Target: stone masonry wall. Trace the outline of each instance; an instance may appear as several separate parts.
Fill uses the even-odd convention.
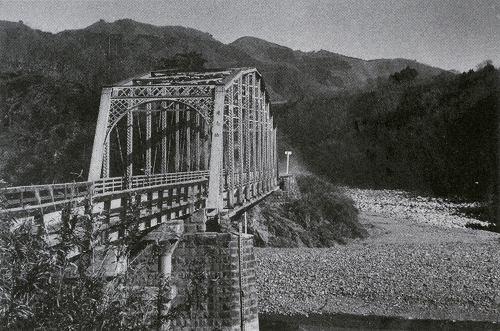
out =
[[[194,233],[185,235],[175,251],[172,260],[172,281],[177,287],[178,292],[172,307],[173,318],[172,327],[177,328],[185,328],[191,330],[241,330],[241,302],[243,302],[243,311],[245,330],[258,330],[258,324],[257,295],[255,285],[255,260],[253,250],[253,240],[251,236],[241,235],[241,293],[240,289],[240,264],[238,235],[230,233]]]
[[[239,241],[239,235],[235,233],[196,232],[184,234],[173,253],[172,258],[172,267],[171,284],[175,287],[176,295],[173,300],[169,315],[170,325],[173,330],[241,330],[241,311],[243,311],[243,329],[247,331],[258,330],[258,312],[255,267],[256,265],[253,246],[253,236],[242,234]],[[142,263],[144,269],[141,273],[143,278],[142,284],[152,286],[158,284],[158,267],[156,251],[153,245],[148,245],[137,257],[134,264]]]

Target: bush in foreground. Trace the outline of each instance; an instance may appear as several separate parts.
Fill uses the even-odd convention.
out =
[[[68,240],[56,245],[48,245],[46,229],[31,221],[17,222],[3,214],[0,218],[0,330],[145,330],[156,324],[156,300],[148,295],[146,288],[134,286],[129,278],[135,274],[130,271],[111,280],[107,279],[100,268],[89,268],[89,262],[92,257],[92,250],[86,252],[91,234],[84,226],[96,220],[83,217],[77,221],[82,225],[72,228],[63,225],[60,236]],[[76,247],[83,249],[82,257],[78,259],[68,258],[70,251]]]

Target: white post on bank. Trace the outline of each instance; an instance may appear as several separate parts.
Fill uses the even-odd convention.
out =
[[[285,151],[285,153],[287,157],[286,173],[288,176],[289,172],[289,158],[292,153],[291,151]]]

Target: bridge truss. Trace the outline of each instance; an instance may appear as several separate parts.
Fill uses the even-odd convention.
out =
[[[187,214],[198,209],[205,209],[207,216],[245,208],[275,189],[277,185],[276,131],[269,107],[269,99],[262,76],[255,68],[238,68],[225,70],[209,70],[201,72],[178,72],[166,70],[155,71],[122,82],[116,85],[103,88],[87,182],[15,187],[0,190],[5,202],[3,210],[17,213],[36,212],[43,220],[60,213],[66,203],[89,197],[94,200],[92,212],[106,211],[108,219],[123,212],[126,207],[125,194],[133,192],[140,195],[150,220],[155,215],[155,223]]]
[[[220,71],[186,72],[156,71],[103,89],[88,181],[110,178],[110,167],[113,131],[119,132],[121,128],[126,132],[120,136],[125,138],[126,154],[119,152],[120,160],[127,160],[123,175],[126,185],[132,185],[134,176],[142,175],[148,178],[159,178],[168,173],[189,173],[206,170],[209,176],[207,208],[214,209],[230,208],[270,190],[277,182],[276,134],[269,108],[269,99],[261,76],[255,68],[245,68]],[[138,132],[142,139],[133,139]],[[114,147],[122,145],[118,139]]]

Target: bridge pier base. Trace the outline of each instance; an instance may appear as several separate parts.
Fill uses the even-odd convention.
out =
[[[253,236],[235,233],[222,233],[206,232],[185,234],[174,252],[172,259],[172,282],[176,284],[179,291],[172,307],[174,311],[178,308],[180,313],[172,322],[173,327],[187,327],[193,330],[217,329],[222,330],[259,330],[258,319],[257,294],[255,272],[255,260],[253,246]],[[182,307],[190,307],[188,312]]]
[[[170,241],[167,246],[158,240],[158,235],[149,236],[149,242],[156,245],[148,245],[140,257],[149,263],[147,270],[150,274],[142,279],[157,279],[160,297],[158,303],[159,315],[162,321],[160,329],[219,330],[243,330],[250,331],[259,330],[255,262],[253,243],[253,236],[241,233],[194,232],[185,234],[174,244]],[[142,263],[137,258],[135,263]]]

